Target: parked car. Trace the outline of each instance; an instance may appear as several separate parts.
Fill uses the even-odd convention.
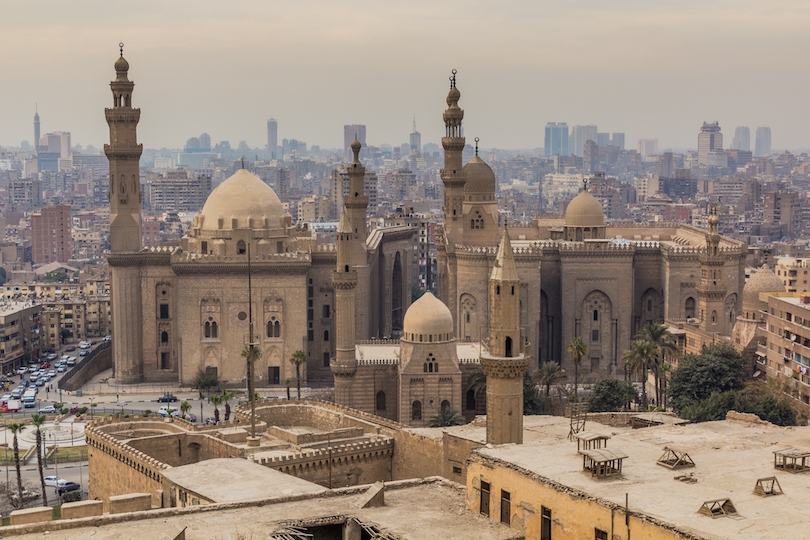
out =
[[[209,417],[205,419],[205,424],[208,425],[212,425],[216,423],[215,418],[213,417]]]
[[[66,369],[64,365],[61,364],[57,366],[57,372],[65,372]]]
[[[61,495],[70,492],[78,490],[81,488],[80,484],[75,482],[67,481],[69,482],[60,483],[57,487],[57,493]]]
[[[79,353],[79,356],[85,356],[89,354],[90,350],[85,348],[86,349],[82,349]]]
[[[74,366],[76,362],[76,357],[69,357],[66,361],[66,365],[69,366]]]
[[[108,335],[103,338],[103,342],[107,343],[111,341],[111,335]]]
[[[39,370],[39,366],[37,365],[33,365],[28,368],[28,372],[31,373],[37,372]]]
[[[165,406],[163,406],[158,409],[157,414],[165,418],[166,417],[170,415],[174,415],[178,412],[177,409]]]
[[[58,355],[54,353],[52,353],[47,356],[47,360],[52,361],[57,359],[58,357]]]
[[[47,380],[48,379],[42,378],[40,378],[36,380],[35,385],[38,386],[44,386],[44,385]]]
[[[90,345],[90,343],[86,341],[82,341],[79,345],[80,349],[85,349],[89,347]]]
[[[49,379],[51,377],[55,377],[57,372],[54,369],[50,369],[48,372]]]
[[[40,364],[40,368],[49,368],[50,366],[50,362],[46,361]]]
[[[52,406],[47,406],[39,409],[37,414],[56,414],[57,412],[56,408],[51,405]]]
[[[76,347],[72,345],[67,347],[66,347],[65,351],[67,352],[71,352],[76,350]]]
[[[164,402],[168,403],[173,402],[177,402],[178,398],[172,394],[168,393],[157,399],[158,402]]]
[[[55,487],[61,483],[66,483],[67,481],[57,476],[45,476],[44,481],[46,486]]]
[[[16,374],[18,375],[22,375],[28,372],[27,368],[23,367],[21,367],[16,370]]]
[[[191,422],[196,423],[198,419],[196,415],[192,413],[189,413],[185,415],[185,419]]]

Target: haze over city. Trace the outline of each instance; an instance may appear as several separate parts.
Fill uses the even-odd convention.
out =
[[[458,69],[468,139],[479,135],[483,148],[542,148],[545,123],[598,124],[600,131],[626,133],[629,147],[639,138],[658,137],[660,148],[693,149],[701,122],[718,120],[727,134],[739,126],[771,126],[773,148],[797,150],[810,148],[804,92],[810,76],[802,67],[809,44],[810,5],[797,1],[565,2],[300,2],[141,2],[127,4],[87,1],[80,4],[50,2],[5,4],[0,19],[0,46],[6,53],[0,81],[2,88],[0,144],[13,147],[32,139],[31,121],[37,102],[45,131],[70,130],[74,143],[99,146],[107,139],[107,127],[98,105],[109,101],[106,83],[121,40],[137,87],[136,105],[144,110],[138,136],[147,148],[180,148],[188,138],[207,131],[214,140],[246,141],[250,147],[265,147],[267,117],[279,119],[279,137],[295,138],[326,148],[342,147],[343,124],[367,124],[369,144],[406,143],[414,115],[424,142],[437,142],[443,131],[440,118],[451,68]]]

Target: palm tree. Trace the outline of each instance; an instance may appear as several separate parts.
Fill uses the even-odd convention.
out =
[[[192,407],[190,403],[189,402],[185,400],[181,402],[179,407],[182,417],[185,418]]]
[[[663,324],[648,322],[643,328],[638,338],[644,339],[653,345],[654,353],[652,369],[654,374],[656,394],[656,402],[659,406],[662,402],[663,387],[666,381],[661,381],[662,368],[666,357],[668,356],[672,357],[677,355],[679,351],[667,327]]]
[[[42,438],[41,427],[46,421],[46,416],[44,415],[36,414],[32,416],[32,425],[36,427],[36,442],[37,462],[41,483],[43,506],[48,506],[46,489],[44,477],[42,445]]]
[[[220,419],[220,413],[218,407],[222,402],[222,397],[219,395],[214,395],[210,397],[210,401],[214,406],[214,418],[216,423],[219,423]]]
[[[222,400],[225,404],[225,421],[227,422],[231,415],[231,405],[229,402],[234,398],[236,394],[228,390],[222,390]]]
[[[291,382],[289,379],[285,379],[286,392],[287,396],[287,400],[289,401],[291,400],[290,389]]]
[[[481,392],[485,392],[487,385],[487,379],[480,364],[478,364],[473,368],[468,377],[465,391],[469,391],[472,390],[476,396]]]
[[[646,340],[642,339],[636,339],[631,342],[630,347],[622,356],[622,360],[626,367],[633,373],[638,374],[642,384],[642,404],[643,408],[647,409],[647,403],[646,380],[650,362],[654,356],[655,352],[653,344]]]
[[[584,341],[580,336],[576,336],[570,343],[567,348],[567,351],[570,355],[574,364],[574,401],[578,401],[578,373],[580,364],[587,351],[587,346]]]
[[[296,373],[297,393],[297,399],[301,399],[301,392],[300,387],[301,380],[300,373],[301,365],[307,361],[307,357],[305,353],[301,350],[296,350],[293,354],[289,361],[295,366]]]
[[[462,425],[466,423],[466,420],[456,410],[446,407],[440,410],[438,415],[435,416],[430,419],[430,427],[444,427],[458,425]]]
[[[553,361],[547,361],[540,365],[540,367],[533,372],[531,376],[533,382],[539,384],[545,388],[545,398],[549,400],[550,391],[551,387],[558,382],[564,380],[567,376],[558,363]]]
[[[23,492],[21,472],[21,466],[18,442],[18,435],[27,427],[22,423],[11,423],[6,425],[6,429],[10,431],[13,435],[13,452],[15,463],[17,476],[18,492],[20,504],[23,502]]]

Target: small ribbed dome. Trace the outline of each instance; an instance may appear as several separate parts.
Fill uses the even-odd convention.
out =
[[[116,72],[128,72],[129,68],[129,64],[122,55],[116,61],[114,65]]]
[[[254,228],[260,228],[259,222],[266,216],[268,220],[269,228],[280,228],[284,209],[280,200],[274,191],[258,177],[246,170],[240,169],[211,192],[201,212],[203,230],[214,230],[218,228],[217,224],[220,217],[224,220],[223,229],[232,229],[232,218],[237,219],[237,228],[248,228],[248,218],[254,218]]]
[[[428,342],[446,341],[452,338],[454,325],[452,314],[445,304],[430,292],[426,292],[407,309],[403,324],[403,336],[407,341]]]
[[[450,90],[447,97],[446,101],[448,106],[452,107],[452,106],[457,104],[460,98],[460,92],[454,85]]]
[[[784,282],[766,265],[764,265],[753,274],[743,288],[743,311],[747,313],[755,313],[760,310],[767,310],[767,302],[764,302],[759,299],[759,294],[766,292],[785,292]]]
[[[463,168],[462,171],[466,178],[464,190],[465,194],[494,194],[496,191],[496,179],[494,173],[488,164],[476,154]]]
[[[601,227],[605,225],[604,214],[601,203],[587,190],[582,190],[568,205],[565,217],[565,225],[568,227]]]

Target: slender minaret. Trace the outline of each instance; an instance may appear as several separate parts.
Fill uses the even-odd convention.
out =
[[[134,83],[128,80],[129,63],[123,58],[123,44],[120,44],[121,55],[115,63],[116,79],[110,83],[114,102],[113,107],[105,109],[105,115],[110,131],[110,144],[104,144],[104,150],[109,160],[110,240],[111,247],[108,259],[111,270],[111,291],[114,373],[117,382],[131,383],[142,381],[142,336],[143,328],[139,253],[142,247],[141,196],[139,177],[139,161],[143,146],[137,143],[136,130],[140,115],[140,109],[133,109],[131,100]]]
[[[38,103],[35,107],[34,124],[34,150],[38,153],[39,146],[41,133],[40,132],[40,118],[38,114]]]
[[[332,282],[335,290],[336,326],[336,354],[331,363],[331,370],[334,376],[335,392],[335,401],[340,405],[352,407],[352,388],[353,378],[357,368],[357,362],[355,354],[355,290],[358,280],[357,272],[352,265],[351,255],[355,232],[349,221],[348,212],[344,210],[337,231],[337,268],[332,273]]]
[[[719,219],[717,215],[717,204],[710,204],[708,220],[709,230],[705,235],[706,243],[706,250],[700,254],[701,272],[701,280],[697,287],[701,329],[707,332],[725,334],[725,299],[727,290],[723,275],[725,260],[719,249],[720,237],[718,230]]]
[[[508,232],[504,229],[489,283],[489,306],[490,336],[486,348],[482,348],[480,362],[487,379],[487,414],[486,419],[488,444],[522,443],[523,419],[523,379],[530,360],[524,352],[520,336],[520,282],[518,278]]]
[[[448,107],[443,115],[446,128],[446,132],[442,140],[442,145],[444,149],[445,161],[444,167],[440,172],[444,187],[444,226],[445,235],[451,245],[462,240],[463,230],[463,195],[465,180],[462,170],[463,166],[462,155],[465,144],[462,129],[462,123],[464,111],[458,107],[460,93],[456,86],[456,70],[453,70],[450,79],[450,90],[446,100]]]
[[[367,237],[367,222],[366,215],[369,202],[369,198],[364,192],[365,166],[359,161],[359,153],[361,149],[361,143],[355,138],[351,146],[354,157],[352,163],[348,165],[349,191],[348,195],[344,197],[344,211],[348,218],[348,222],[353,230],[353,239],[365,245]]]

